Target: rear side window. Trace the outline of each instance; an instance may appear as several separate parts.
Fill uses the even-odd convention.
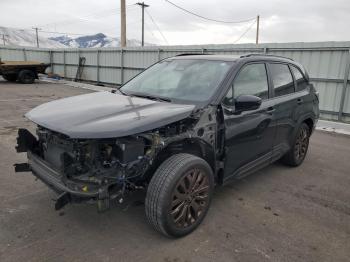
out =
[[[284,64],[275,64],[275,63],[269,65],[272,80],[274,88],[274,91],[275,97],[281,96],[289,94],[294,93],[294,82],[290,71],[288,65]]]
[[[296,82],[297,85],[296,90],[299,91],[306,89],[307,85],[308,87],[308,83],[307,81],[302,74],[299,69],[294,66],[291,65],[290,67],[294,75]]]

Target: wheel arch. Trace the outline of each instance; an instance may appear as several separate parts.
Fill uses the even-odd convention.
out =
[[[298,119],[295,130],[297,130],[300,126],[302,123],[306,123],[310,129],[310,132],[312,132],[314,125],[316,121],[316,116],[314,114],[310,113],[305,113],[307,114],[304,114]]]
[[[151,178],[158,167],[167,159],[173,155],[181,153],[185,153],[189,154],[194,155],[203,159],[208,163],[212,170],[216,181],[216,167],[215,152],[213,146],[203,140],[199,138],[186,138],[170,143],[159,152],[156,155],[154,163],[150,168],[147,173],[149,174],[147,176],[149,180]]]
[[[313,118],[309,117],[305,119],[302,121],[302,123],[306,123],[308,126],[310,131],[310,135],[311,134],[314,128],[314,123],[315,123]]]

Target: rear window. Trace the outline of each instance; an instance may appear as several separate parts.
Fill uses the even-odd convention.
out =
[[[297,87],[296,88],[297,91],[301,91],[304,90],[308,86],[308,82],[307,81],[304,77],[302,73],[301,73],[299,69],[294,66],[291,65],[290,67],[294,75],[296,82]]]
[[[281,96],[289,94],[294,93],[294,82],[290,71],[288,65],[284,64],[279,64],[275,63],[269,65],[271,75],[274,88],[274,91],[275,97]]]

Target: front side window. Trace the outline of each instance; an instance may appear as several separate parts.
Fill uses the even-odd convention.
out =
[[[268,99],[268,83],[266,71],[265,64],[251,64],[246,66],[239,72],[234,81],[231,87],[224,100],[225,104],[229,105],[233,104],[235,98],[241,95],[252,95],[257,96],[263,99]]]
[[[297,89],[295,90],[300,91],[304,90],[308,86],[308,82],[307,81],[302,74],[299,69],[294,66],[291,65],[290,67],[294,75],[295,81],[296,79]]]
[[[274,88],[275,97],[281,96],[289,94],[294,93],[294,82],[290,71],[288,65],[284,64],[279,64],[275,63],[269,65],[272,80]]]
[[[127,94],[134,95],[139,94],[165,97],[171,99],[175,99],[187,101],[202,102],[207,101],[214,93],[223,79],[227,74],[233,63],[228,61],[221,61],[194,59],[170,59],[159,62],[137,76],[124,85],[121,90]]]

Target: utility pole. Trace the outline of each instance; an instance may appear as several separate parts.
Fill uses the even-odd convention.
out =
[[[126,15],[125,0],[120,0],[121,6],[121,48],[126,47]]]
[[[257,18],[257,22],[256,37],[256,44],[260,43],[259,42],[259,29],[260,17],[258,14]]]
[[[6,39],[5,38],[10,36],[6,34],[1,34],[2,36],[3,44],[5,47],[6,43]]]
[[[41,30],[41,28],[35,27],[31,28],[34,29],[36,32],[36,42],[38,49],[39,47],[39,43],[38,30]]]
[[[138,2],[137,5],[141,6],[142,10],[142,39],[141,46],[144,46],[144,10],[147,6],[148,7],[150,6],[148,5],[143,2],[141,3],[142,2]]]

